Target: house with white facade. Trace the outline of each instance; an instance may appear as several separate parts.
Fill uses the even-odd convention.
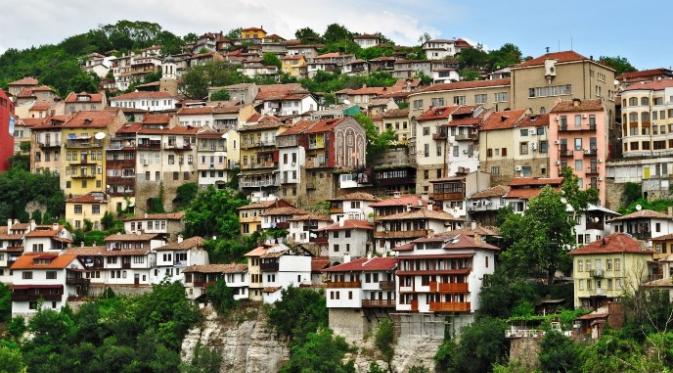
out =
[[[54,224],[50,226],[37,226],[29,232],[24,235],[24,252],[30,252],[37,253],[41,252],[62,251],[68,247],[72,242],[72,234],[64,227],[58,224]]]
[[[261,279],[262,297],[263,303],[270,304],[280,300],[282,296],[281,291],[291,286],[298,287],[303,285],[310,286],[312,282],[312,257],[308,255],[295,253],[286,246],[282,244],[277,244],[270,247],[263,248],[259,256],[258,255]]]
[[[156,270],[156,256],[153,249],[163,246],[165,242],[158,234],[118,234],[109,236],[105,238],[105,251],[100,253],[104,258],[104,262],[102,278],[106,285],[143,285],[147,286],[154,283],[154,279],[158,277]]]
[[[574,231],[577,245],[580,246],[591,243],[609,235],[612,231],[608,221],[621,215],[614,211],[599,205],[589,204],[586,209],[580,214],[575,215],[571,206],[569,204],[567,207],[568,212],[574,215],[576,223],[574,227]]]
[[[361,258],[373,253],[372,236],[372,232],[374,228],[373,224],[365,220],[353,220],[343,219],[335,223],[328,225],[318,230],[318,233],[327,240],[328,252],[328,257],[331,263],[344,263],[353,258]]]
[[[386,253],[394,249],[398,246],[406,244],[416,239],[422,238],[432,234],[444,232],[456,229],[462,227],[463,219],[457,218],[444,211],[437,211],[420,207],[422,208],[413,208],[409,211],[385,216],[375,217],[374,221],[375,229],[373,233],[376,253]]]
[[[421,46],[425,53],[428,60],[439,60],[454,56],[463,49],[467,48],[471,48],[471,45],[462,39],[432,39],[425,42]]]
[[[184,268],[184,282],[187,295],[191,300],[199,300],[206,292],[207,287],[219,280],[225,281],[227,287],[233,289],[233,296],[234,300],[248,299],[249,291],[249,277],[246,264],[230,263],[232,264],[210,264],[194,265]]]
[[[87,294],[89,281],[82,277],[84,267],[75,255],[64,253],[31,253],[20,256],[12,266],[12,316],[33,316],[39,308],[44,309],[58,310],[67,304],[68,299],[72,297],[79,297]]]
[[[613,233],[627,233],[637,239],[648,242],[650,245],[652,239],[658,237],[667,235],[673,233],[673,216],[668,214],[644,209],[646,210],[639,210],[630,214],[620,216],[607,220],[611,228],[610,231]]]
[[[274,208],[270,208],[264,211],[261,215],[262,216],[261,227],[263,229],[270,229],[274,228],[281,229],[289,229],[290,225],[290,219],[297,215],[304,215],[308,213],[303,210],[293,207],[276,207]]]
[[[494,226],[497,224],[497,217],[499,210],[506,207],[506,203],[504,197],[510,190],[509,186],[503,185],[496,185],[496,186],[471,194],[467,199],[466,205],[467,209],[467,213],[470,220],[475,221],[483,225]]]
[[[312,213],[308,213],[304,214],[298,214],[289,219],[289,233],[287,237],[291,242],[298,244],[307,244],[311,243],[320,246],[326,246],[327,242],[315,233],[317,231],[332,223],[332,221],[329,216]]]
[[[111,107],[115,107],[124,109],[129,108],[145,110],[150,112],[159,111],[175,110],[178,101],[176,97],[169,93],[164,91],[137,91],[119,95],[109,99]]]
[[[364,33],[358,34],[353,36],[353,41],[359,46],[364,49],[374,47],[380,45],[382,40],[381,36],[378,34],[371,34]]]
[[[346,220],[362,220],[371,221],[373,220],[374,210],[369,204],[377,202],[380,200],[369,193],[361,192],[353,192],[330,199],[330,216],[333,221],[338,222]]]
[[[129,218],[124,221],[124,229],[125,233],[130,234],[146,233],[149,234],[157,234],[161,236],[167,241],[175,241],[180,233],[184,230],[184,212],[178,211],[179,212],[167,213],[163,213],[145,214],[141,216]]]
[[[154,268],[153,279],[156,283],[167,280],[171,282],[184,280],[183,270],[187,267],[194,265],[204,265],[209,264],[209,259],[207,251],[203,247],[205,240],[201,237],[195,236],[184,240],[179,235],[177,241],[163,245],[154,249],[156,253],[156,267]]]
[[[262,115],[287,116],[295,116],[303,114],[307,112],[319,109],[317,101],[313,95],[307,91],[299,91],[295,92],[291,91],[281,91],[276,94],[267,94],[263,95],[261,111]]]

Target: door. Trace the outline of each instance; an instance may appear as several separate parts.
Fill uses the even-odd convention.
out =
[[[137,286],[139,285],[140,279],[140,275],[136,273],[134,276],[134,285]]]

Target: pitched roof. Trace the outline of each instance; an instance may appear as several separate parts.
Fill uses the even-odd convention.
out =
[[[422,88],[411,93],[413,94],[441,91],[459,90],[463,89],[484,88],[500,86],[510,86],[510,79],[496,79],[494,80],[461,81],[457,82],[449,83],[434,84],[428,87]]]
[[[372,195],[372,194],[364,192],[353,192],[330,199],[330,201],[363,201],[376,202],[380,200]]]
[[[71,118],[64,123],[63,128],[107,128],[116,119],[118,111],[114,110],[105,110],[101,111],[83,111],[75,113]]]
[[[147,125],[156,124],[165,124],[169,123],[172,117],[170,114],[152,113],[147,113],[143,115],[143,121],[142,123]]]
[[[367,221],[363,220],[354,220],[348,219],[350,220],[346,220],[336,223],[332,224],[317,230],[320,231],[334,231],[358,229],[363,230],[373,230],[374,228],[372,224]]]
[[[236,105],[227,105],[219,104],[215,106],[193,107],[182,108],[178,110],[177,114],[182,116],[197,115],[220,114],[231,114],[239,112],[240,107]]]
[[[111,101],[127,100],[148,99],[163,99],[174,98],[174,96],[167,92],[163,91],[135,91],[137,92],[132,92],[119,95],[115,97],[110,98]]]
[[[205,243],[205,239],[199,236],[195,236],[183,240],[182,242],[175,242],[169,243],[163,246],[154,250],[160,251],[167,250],[188,250],[194,248],[198,248],[202,247]]]
[[[561,51],[559,52],[553,52],[545,54],[536,58],[533,58],[517,65],[513,66],[515,68],[521,68],[539,66],[543,66],[546,60],[555,60],[559,63],[575,62],[579,61],[590,60],[587,58],[574,51]]]
[[[267,210],[262,213],[263,216],[277,216],[282,215],[280,216],[291,215],[304,214],[307,212],[303,210],[293,207],[289,206],[291,207],[279,207],[271,208]]]
[[[371,258],[360,258],[354,259],[349,262],[329,267],[323,270],[323,272],[351,272],[374,271],[391,271],[395,269],[397,265],[397,258],[393,257],[375,257]]]
[[[497,112],[493,112],[489,114],[485,117],[479,131],[485,131],[515,128],[518,122],[522,119],[526,112],[526,109],[520,109],[516,110]]]
[[[642,254],[651,255],[653,251],[647,248],[645,244],[637,240],[628,234],[622,233],[613,233],[601,239],[574,250],[570,252],[570,255],[589,255],[602,254],[621,253]]]
[[[33,77],[29,76],[28,76],[12,82],[8,83],[8,86],[23,85],[38,85],[39,83],[37,79]]]
[[[510,187],[505,185],[497,185],[491,188],[472,194],[468,199],[479,199],[483,198],[502,197],[506,195],[510,191]]]
[[[183,211],[178,211],[180,212],[164,213],[147,214],[140,217],[133,217],[124,220],[126,221],[149,220],[179,220],[183,219],[185,214]]]
[[[107,196],[102,193],[90,193],[88,194],[72,197],[67,200],[68,203],[107,203]]]
[[[30,232],[25,235],[26,238],[43,238],[58,237],[58,235],[61,230],[61,229],[56,230],[52,229],[38,229]]]
[[[56,253],[25,253],[19,256],[11,267],[12,270],[33,269],[66,269],[72,262],[72,261],[77,259],[76,254],[60,253],[60,255]],[[42,264],[34,262],[37,259],[52,259],[48,264]]]
[[[447,119],[458,109],[458,106],[447,106],[443,107],[431,107],[416,118],[419,122],[424,121],[432,120]]]
[[[542,190],[537,188],[533,188],[529,189],[513,189],[508,192],[503,198],[510,199],[518,199],[529,200],[536,197],[540,194]]]
[[[563,177],[553,178],[531,177],[518,177],[512,179],[509,185],[512,186],[536,186],[555,185],[559,185],[563,183]]]
[[[602,102],[600,99],[588,100],[572,99],[574,100],[564,100],[559,102],[551,109],[550,113],[564,113],[579,112],[598,111],[602,111],[604,110]]]
[[[142,241],[148,241],[158,237],[158,234],[145,233],[141,234],[132,233],[128,234],[123,234],[120,233],[111,235],[105,237],[105,242],[129,241],[133,242]]]
[[[289,219],[289,221],[319,221],[332,222],[332,220],[329,216],[318,214],[312,213],[308,213],[306,214],[300,214],[296,215]]]
[[[375,218],[376,221],[406,220],[415,219],[430,219],[448,221],[461,221],[464,219],[457,218],[450,214],[444,211],[440,211],[430,210],[426,208],[417,208],[410,211],[406,211],[404,212]]]
[[[664,68],[654,68],[656,69],[651,69],[629,72],[625,72],[616,77],[617,80],[626,81],[642,78],[647,78],[656,77],[662,75],[669,76],[673,75],[673,73],[670,69]]]
[[[228,264],[216,264],[194,265],[189,266],[183,269],[183,273],[242,273],[247,271],[247,264],[230,263]]]
[[[311,260],[311,271],[314,272],[318,272],[324,269],[329,266],[329,258],[327,257],[312,257]]]
[[[608,222],[613,222],[629,220],[636,219],[659,219],[672,220],[673,218],[672,216],[659,212],[651,210],[646,209],[644,210],[636,211],[632,213],[625,215],[619,216],[612,219],[608,220]]]
[[[103,98],[103,94],[99,93],[95,93],[79,92],[81,93],[70,92],[67,96],[64,101],[66,103],[101,103]],[[89,97],[89,101],[78,101],[78,97],[85,96]]]
[[[394,197],[386,199],[376,202],[370,204],[370,207],[381,207],[404,206],[410,205],[415,206],[424,206],[428,204],[420,196],[414,195],[404,195],[399,197]]]
[[[39,100],[34,103],[29,110],[32,111],[46,111],[50,109],[52,105],[52,103],[48,101],[43,100]]]
[[[648,82],[636,83],[630,85],[622,91],[624,92],[626,91],[639,90],[664,90],[662,89],[673,87],[673,79],[663,79],[661,80],[652,81]]]
[[[270,208],[276,206],[276,207],[280,207],[281,205],[286,206],[292,206],[287,201],[280,199],[278,200],[262,201],[253,203],[243,206],[239,207],[238,210],[262,209],[265,209]]]
[[[244,256],[249,257],[255,257],[260,256],[266,253],[267,249],[263,246],[260,246],[256,248],[251,250],[244,255]]]
[[[478,231],[461,230],[459,231],[451,231],[436,233],[428,237],[419,238],[413,241],[412,244],[420,243],[437,242],[442,243],[442,248],[445,250],[472,249],[482,249],[500,251],[498,247],[488,243],[481,238],[482,235]],[[408,251],[410,247],[397,247],[396,251]],[[489,231],[488,233],[493,233]]]

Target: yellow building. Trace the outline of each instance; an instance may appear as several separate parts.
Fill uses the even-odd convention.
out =
[[[626,293],[631,293],[647,280],[648,268],[648,262],[652,260],[653,252],[645,246],[645,244],[624,233],[615,233],[574,250],[570,254],[573,258],[574,302],[575,308],[596,308],[615,300]]]
[[[262,274],[260,262],[261,256],[266,253],[266,247],[260,246],[245,254],[248,262],[249,288],[249,299],[253,301],[263,301],[263,293]]]
[[[97,230],[102,229],[101,220],[108,210],[108,197],[103,193],[95,192],[70,198],[66,201],[65,216],[66,221],[70,224],[73,229],[85,229],[87,220],[92,223],[92,229]]]
[[[300,78],[306,77],[307,73],[307,61],[303,55],[288,55],[280,58],[281,62],[281,71],[293,77]]]
[[[284,207],[293,207],[291,204],[284,200],[271,200],[265,201],[257,202],[238,208],[241,233],[243,235],[249,235],[261,229],[262,215],[265,211],[271,208]]]
[[[267,34],[267,33],[261,26],[259,27],[253,27],[245,28],[241,29],[240,34],[240,38],[243,40],[260,40],[264,38]]]
[[[106,186],[105,179],[105,149],[108,145],[111,137],[126,121],[124,114],[121,110],[106,110],[102,111],[85,111],[76,113],[63,124],[61,134],[61,187],[67,196],[82,195],[92,192],[103,192]]]
[[[276,136],[284,132],[288,127],[277,118],[273,116],[268,116],[260,117],[256,115],[248,121],[245,125],[239,126],[238,131],[240,135],[240,166],[241,172],[240,177],[239,186],[245,190],[265,188],[276,189],[279,184],[277,176],[278,158],[278,149],[276,141]]]

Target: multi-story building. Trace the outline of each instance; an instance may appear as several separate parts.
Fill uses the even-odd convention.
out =
[[[30,157],[30,162],[31,172],[48,172],[60,174],[61,170],[61,151],[62,145],[61,141],[62,137],[61,133],[63,125],[67,119],[65,116],[54,116],[44,120],[42,124],[38,124],[31,127],[32,139]]]
[[[486,109],[492,109],[498,111],[502,111],[513,107],[510,103],[510,79],[499,79],[497,80],[465,81],[451,83],[435,84],[428,87],[418,89],[408,94],[407,100],[410,105],[410,122],[415,125],[416,118],[431,107],[441,107],[449,105],[480,105]]]
[[[63,253],[33,253],[20,256],[12,265],[12,316],[30,316],[42,309],[58,310],[65,306],[70,297],[78,297],[87,295],[89,285],[89,281],[81,276],[84,267],[74,254]]]
[[[295,253],[286,246],[277,244],[269,248],[265,248],[263,253],[259,256],[262,284],[262,299],[265,304],[272,304],[282,299],[282,290],[286,289],[291,286],[296,287],[312,284],[312,257],[304,254]]]
[[[452,57],[459,53],[463,49],[472,47],[469,43],[462,39],[432,39],[424,42],[421,47],[425,53],[428,60],[442,60],[448,57]]]
[[[281,229],[288,230],[290,226],[290,219],[297,215],[304,215],[308,213],[301,209],[294,207],[277,207],[266,209],[262,214],[261,229]]]
[[[99,192],[93,192],[69,198],[66,200],[65,211],[65,216],[66,222],[75,229],[85,229],[89,221],[92,228],[98,230],[102,229],[101,221],[103,217],[108,211],[108,205],[109,199],[106,194]]]
[[[195,236],[184,240],[179,235],[177,241],[168,243],[153,250],[156,252],[156,265],[153,276],[155,282],[159,282],[167,280],[171,282],[178,281],[184,282],[184,276],[183,272],[185,268],[194,265],[205,265],[209,264],[208,252],[203,248],[205,241],[202,237]]]
[[[328,225],[318,230],[318,234],[324,234],[322,235],[327,241],[328,251],[328,256],[331,263],[344,263],[351,258],[363,258],[373,253],[372,237],[373,225],[365,220],[357,220],[343,219],[335,223]]]
[[[76,113],[61,126],[61,142],[62,146],[61,153],[61,186],[66,195],[82,195],[92,192],[102,192],[106,190],[105,157],[104,150],[110,143],[110,137],[127,121],[121,110],[105,110],[103,111],[82,111]]]
[[[9,161],[10,157],[13,155],[14,149],[14,140],[12,136],[14,131],[13,127],[15,122],[14,113],[14,104],[3,90],[0,89],[0,171],[4,171],[10,168]],[[10,95],[11,93],[11,85],[10,87]]]
[[[524,110],[510,110],[512,111],[493,112],[487,113],[479,129],[479,150],[481,170],[490,172],[494,185],[509,183],[514,177],[549,177],[549,115],[530,115]]]
[[[480,171],[476,171],[468,173],[459,173],[455,176],[447,178],[443,178],[431,181],[432,187],[432,191],[429,198],[434,202],[433,206],[435,210],[442,210],[456,217],[466,218],[468,214],[466,199],[473,194],[487,189],[490,185],[490,174]]]
[[[158,91],[137,91],[119,95],[111,98],[110,99],[110,107],[141,109],[152,112],[157,111],[162,111],[175,110],[177,102],[177,98],[168,92]]]
[[[413,207],[408,211],[385,216],[377,216],[374,220],[375,229],[373,234],[375,245],[374,252],[379,253],[387,253],[399,246],[404,245],[416,239],[426,237],[431,234],[444,232],[461,227],[463,220],[455,217],[443,211],[436,211],[422,207]]]
[[[561,101],[552,108],[549,115],[549,157],[550,165],[549,176],[553,178],[561,176],[565,168],[570,168],[578,176],[581,188],[593,188],[597,190],[601,205],[605,205],[607,192],[606,179],[606,162],[609,156],[608,131],[607,114],[601,100],[585,100],[575,99],[571,101]]]
[[[323,271],[328,277],[325,286],[326,303],[329,314],[329,325],[337,334],[357,340],[364,338],[373,328],[374,321],[370,321],[371,316],[383,312],[394,311],[395,305],[395,270],[397,266],[397,259],[389,257],[375,257],[373,258],[359,258],[327,268]]]
[[[577,98],[584,100],[601,99],[605,101],[608,118],[608,123],[614,123],[614,111],[615,77],[613,69],[590,58],[585,57],[573,51],[551,52],[512,67],[511,74],[512,93],[511,108],[525,108],[536,114],[545,114],[555,105],[559,98],[567,100]]]
[[[306,58],[302,55],[296,54],[298,55],[287,55],[280,58],[281,62],[281,68],[282,72],[296,78],[305,78],[307,75],[307,62]]]
[[[204,295],[207,287],[219,280],[225,281],[227,287],[233,289],[233,296],[234,300],[248,299],[248,286],[249,284],[246,264],[233,264],[216,264],[192,265],[184,269],[183,272],[185,277],[184,281],[187,294],[190,299],[196,300]]]
[[[374,211],[370,206],[371,203],[379,202],[379,199],[368,193],[362,192],[353,192],[330,199],[330,216],[333,221],[337,223],[346,220],[355,220],[370,221],[373,219]]]
[[[261,246],[252,250],[245,254],[247,261],[249,288],[249,299],[255,301],[261,302],[263,299],[263,293],[264,287],[262,278],[261,261],[261,256],[266,253],[266,247]]]
[[[381,125],[378,131],[381,133],[388,130],[394,131],[395,135],[395,141],[399,144],[406,145],[412,137],[413,130],[409,122],[409,108],[405,109],[396,109],[384,111],[381,115]]]
[[[466,204],[468,215],[471,221],[475,221],[484,226],[497,226],[497,219],[500,209],[506,207],[505,197],[510,190],[509,186],[501,185],[498,185],[469,195]]]
[[[130,209],[135,205],[136,165],[137,160],[136,157],[137,149],[136,145],[137,133],[143,127],[137,123],[123,125],[110,140],[109,145],[105,148],[106,166],[106,191],[110,198],[110,209],[118,213],[124,211],[131,212]]]
[[[158,234],[165,240],[169,242],[175,242],[180,234],[184,229],[184,212],[174,212],[172,213],[164,213],[146,214],[142,216],[129,218],[124,220],[124,231],[128,234],[144,233],[153,234]]]
[[[577,245],[581,245],[588,244],[608,235],[611,233],[610,225],[607,220],[620,216],[619,213],[598,205],[589,204],[585,210],[579,214],[574,214],[575,220],[574,232],[576,237],[576,241]],[[572,214],[572,207],[568,204],[567,209]]]
[[[641,242],[629,235],[622,233],[614,233],[574,250],[569,254],[573,257],[574,308],[597,308],[617,299],[636,290],[647,279],[648,269],[648,261],[652,260],[653,252]]]
[[[252,120],[238,128],[240,135],[240,167],[241,171],[239,183],[240,188],[244,190],[276,190],[280,181],[277,173],[278,161],[278,152],[276,136],[282,134],[288,127],[277,118],[272,116],[265,116],[263,117],[254,117]]]
[[[409,244],[398,248],[398,267],[396,273],[396,311],[431,313],[446,313],[453,314],[457,325],[469,323],[480,306],[480,294],[485,276],[495,272],[495,255],[500,249],[484,241],[480,235],[472,236],[447,232],[417,239]]]
[[[221,187],[231,179],[231,172],[237,164],[228,159],[226,133],[236,131],[232,129],[223,132],[212,130],[202,130],[197,133],[197,163],[196,167],[198,174],[198,184],[202,186],[214,185]]]
[[[673,233],[673,215],[658,212],[650,210],[639,210],[632,213],[616,217],[608,220],[612,233],[626,233],[637,239],[650,242],[653,238],[655,238]]]
[[[238,208],[240,226],[242,235],[248,235],[253,233],[262,229],[262,216],[267,210],[282,207],[293,207],[290,203],[282,199],[269,199],[271,200],[255,202]]]
[[[380,45],[382,42],[382,38],[380,34],[373,34],[361,33],[363,34],[353,35],[353,42],[354,42],[364,49],[374,47]]]
[[[666,68],[654,68],[656,69],[651,69],[629,72],[624,72],[616,77],[616,81],[618,81],[621,89],[623,89],[633,84],[640,83],[669,79],[673,78],[673,70]]]
[[[25,89],[28,89],[36,87],[39,85],[39,81],[35,78],[30,76],[28,76],[18,80],[8,83],[8,88],[7,93],[13,96],[17,96],[19,92]]]
[[[157,234],[117,234],[106,237],[104,251],[100,250],[100,255],[105,256],[102,274],[103,281],[105,285],[109,285],[126,286],[130,285],[139,286],[139,285],[148,286],[161,280],[163,274],[159,273],[156,264],[156,254],[153,250],[161,246],[165,243]]]
[[[316,232],[321,229],[332,223],[332,221],[329,216],[312,213],[307,213],[303,214],[298,214],[288,219],[289,225],[287,239],[291,242],[297,244],[313,244],[318,247],[327,247],[327,241],[324,236],[318,235]]]
[[[34,253],[45,252],[60,252],[68,248],[72,241],[72,234],[64,227],[58,224],[52,224],[54,225],[40,226],[31,226],[31,230],[24,235],[24,252],[30,252]]]
[[[262,105],[261,112],[265,115],[271,115],[284,117],[287,116],[296,116],[318,109],[318,103],[314,96],[309,92],[303,89],[296,90],[282,90],[265,93],[261,91],[257,95],[256,100],[261,101]]]
[[[242,41],[249,41],[255,43],[261,43],[262,39],[263,39],[267,36],[267,32],[266,32],[261,25],[260,27],[252,27],[242,28],[240,31],[240,37]]]
[[[81,93],[70,92],[64,101],[64,111],[66,114],[70,114],[81,111],[99,111],[104,109],[107,105],[107,100],[104,93],[95,93],[79,92]]]

